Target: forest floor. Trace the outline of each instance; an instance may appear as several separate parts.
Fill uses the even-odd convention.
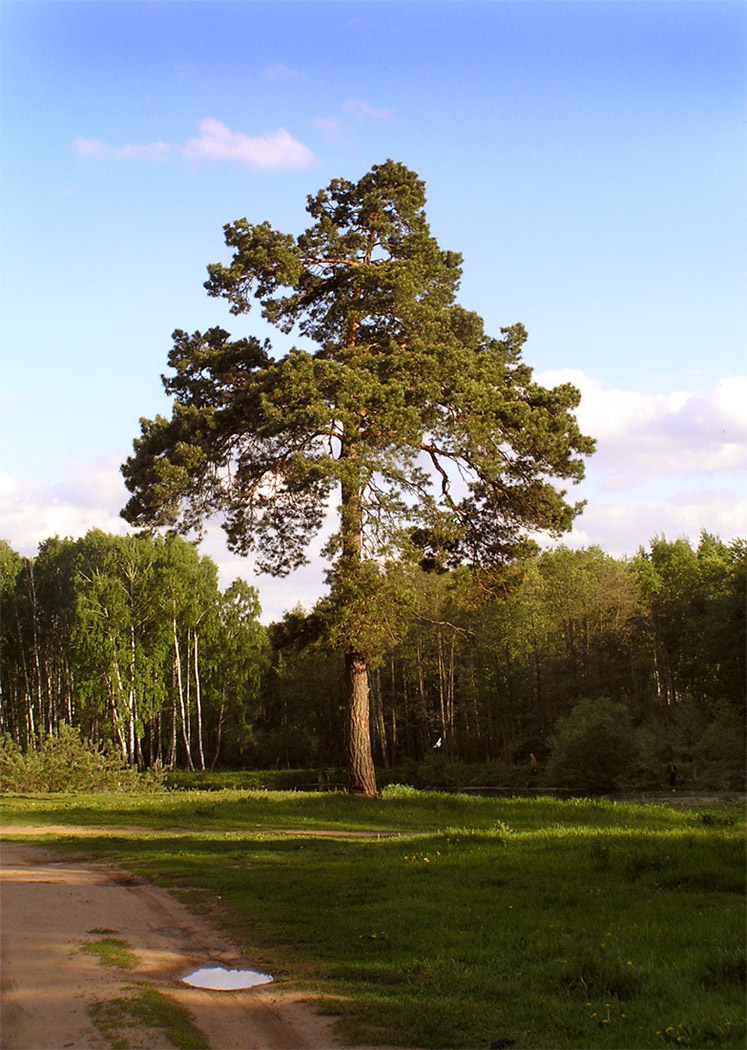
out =
[[[108,1004],[120,1002],[132,987],[146,981],[188,1012],[210,1046],[222,1050],[322,1050],[342,1045],[333,1033],[330,1019],[319,1015],[297,997],[272,984],[240,991],[213,991],[188,987],[181,978],[203,966],[245,969],[250,965],[237,948],[205,920],[192,914],[169,894],[132,875],[105,864],[65,859],[33,846],[4,841],[1,854],[2,954],[2,1050],[102,1050],[115,1044],[157,1050],[174,1046],[162,1030],[137,1025],[118,1032],[102,1031],[94,1020]],[[101,940],[102,933],[125,942],[135,957],[133,969],[117,969],[82,949]]]

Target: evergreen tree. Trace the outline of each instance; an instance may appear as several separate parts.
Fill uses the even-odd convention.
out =
[[[347,759],[350,790],[372,796],[376,789],[370,745],[368,666],[386,642],[401,587],[401,575],[390,566],[421,545],[428,553],[476,563],[504,561],[521,548],[526,528],[561,534],[579,510],[554,483],[558,478],[578,482],[593,441],[580,433],[573,413],[580,395],[570,384],[549,390],[537,385],[520,357],[526,334],[521,325],[505,328],[498,339],[486,336],[480,318],[456,304],[461,257],[439,248],[426,223],[424,184],[404,166],[387,160],[355,183],[339,178],[307,202],[311,226],[297,238],[242,219],[224,228],[232,262],[209,266],[208,294],[227,299],[234,314],[244,314],[258,298],[264,317],[285,333],[295,332],[313,348],[295,347],[277,360],[255,337],[232,340],[224,329],[175,334],[165,389],[175,400],[172,417],[146,420],[123,472],[132,496],[123,513],[127,520],[139,526],[166,525],[189,531],[220,511],[231,549],[241,553],[257,550],[259,569],[282,576],[304,562],[310,541],[333,505],[340,525],[326,549],[332,560],[327,625],[345,654],[347,685]]]

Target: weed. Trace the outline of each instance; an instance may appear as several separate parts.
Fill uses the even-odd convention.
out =
[[[149,984],[142,982],[125,988],[122,996],[107,1002],[95,1002],[89,1008],[89,1013],[96,1028],[110,1043],[114,1050],[128,1050],[130,1043],[124,1030],[144,1027],[163,1033],[172,1045],[180,1050],[210,1050],[205,1033],[195,1025],[187,1011]]]
[[[121,969],[134,969],[139,962],[126,941],[109,936],[105,936],[95,941],[84,943],[80,949],[84,953],[94,955],[104,964]]]
[[[586,997],[599,998],[611,998],[622,1001],[630,1000],[640,991],[641,979],[631,960],[624,959],[624,953],[614,946],[609,946],[604,941],[596,948],[581,948],[567,953],[570,957],[558,960],[558,983]]]
[[[736,815],[732,813],[718,812],[712,812],[706,811],[698,814],[698,819],[704,826],[717,827],[733,826],[736,822]]]

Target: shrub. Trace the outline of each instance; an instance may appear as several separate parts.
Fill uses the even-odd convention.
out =
[[[142,774],[122,762],[122,756],[110,748],[102,749],[83,737],[76,728],[63,723],[54,735],[45,738],[37,749],[24,752],[7,736],[0,739],[0,791],[7,793],[86,791],[116,791],[131,792],[156,789],[162,785],[162,772],[159,767]]]
[[[745,737],[744,718],[725,701],[714,705],[711,719],[695,744],[693,758],[698,771],[698,780],[701,785],[716,790],[743,790],[745,786]]]
[[[603,698],[594,700],[583,700],[564,718],[558,721],[554,737],[551,742],[551,754],[547,769],[547,778],[557,786],[598,793],[612,791],[620,787],[635,765],[637,754],[634,731],[628,710],[623,704]]]
[[[410,799],[419,797],[420,793],[418,789],[410,785],[395,783],[384,786],[380,793],[380,797],[385,800],[394,799]]]

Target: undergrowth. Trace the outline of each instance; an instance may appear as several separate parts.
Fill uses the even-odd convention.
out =
[[[8,735],[0,736],[0,791],[4,793],[17,793],[95,791],[137,792],[155,790],[162,786],[163,771],[158,767],[142,773],[124,763],[121,754],[110,747],[99,747],[82,737],[78,729],[62,723],[56,733],[41,740],[36,748],[23,751]]]

